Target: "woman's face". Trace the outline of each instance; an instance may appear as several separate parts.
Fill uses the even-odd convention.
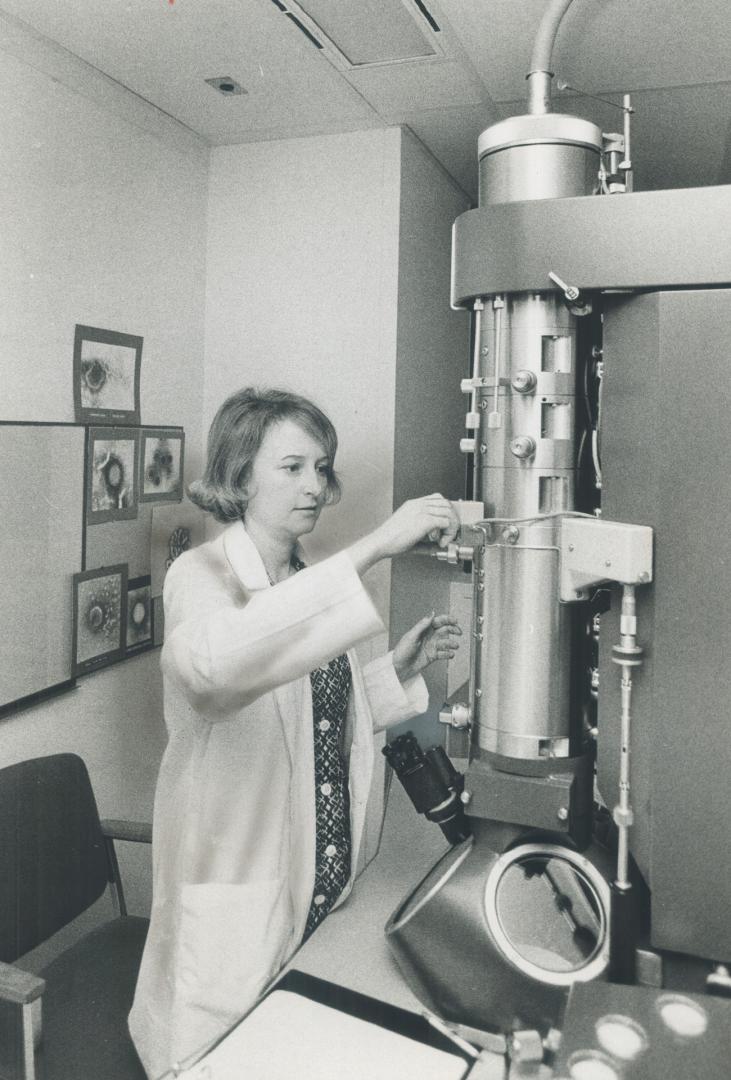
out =
[[[248,502],[244,517],[245,522],[254,522],[275,537],[294,540],[313,530],[324,503],[329,460],[323,446],[294,421],[286,419],[269,427],[253,462],[248,486]]]

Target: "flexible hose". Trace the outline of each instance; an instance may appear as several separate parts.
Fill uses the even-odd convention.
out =
[[[551,63],[554,44],[562,19],[573,0],[550,0],[539,26],[534,45],[528,74],[529,90],[529,112],[533,114],[549,112],[551,107],[550,98]]]

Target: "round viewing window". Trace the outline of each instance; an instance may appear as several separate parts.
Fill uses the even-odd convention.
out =
[[[605,968],[608,957],[608,933],[609,889],[601,875],[587,859],[567,848],[549,844],[524,844],[505,853],[493,866],[486,882],[485,909],[488,924],[501,950],[519,969],[541,982],[559,986],[596,977]]]

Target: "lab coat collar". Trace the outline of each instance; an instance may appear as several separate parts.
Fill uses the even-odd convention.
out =
[[[223,543],[225,554],[234,573],[248,592],[264,589],[271,586],[265,565],[257,548],[241,520],[237,520],[223,532]],[[306,562],[301,546],[297,544],[293,554],[301,561]]]

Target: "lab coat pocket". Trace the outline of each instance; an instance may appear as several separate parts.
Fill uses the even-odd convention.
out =
[[[174,1025],[181,1041],[189,1046],[189,1054],[219,1035],[249,1009],[259,993],[285,960],[291,930],[292,918],[287,879],[281,878],[237,885],[216,883],[185,885],[181,892],[176,972],[176,994],[178,1006],[174,1011]]]

